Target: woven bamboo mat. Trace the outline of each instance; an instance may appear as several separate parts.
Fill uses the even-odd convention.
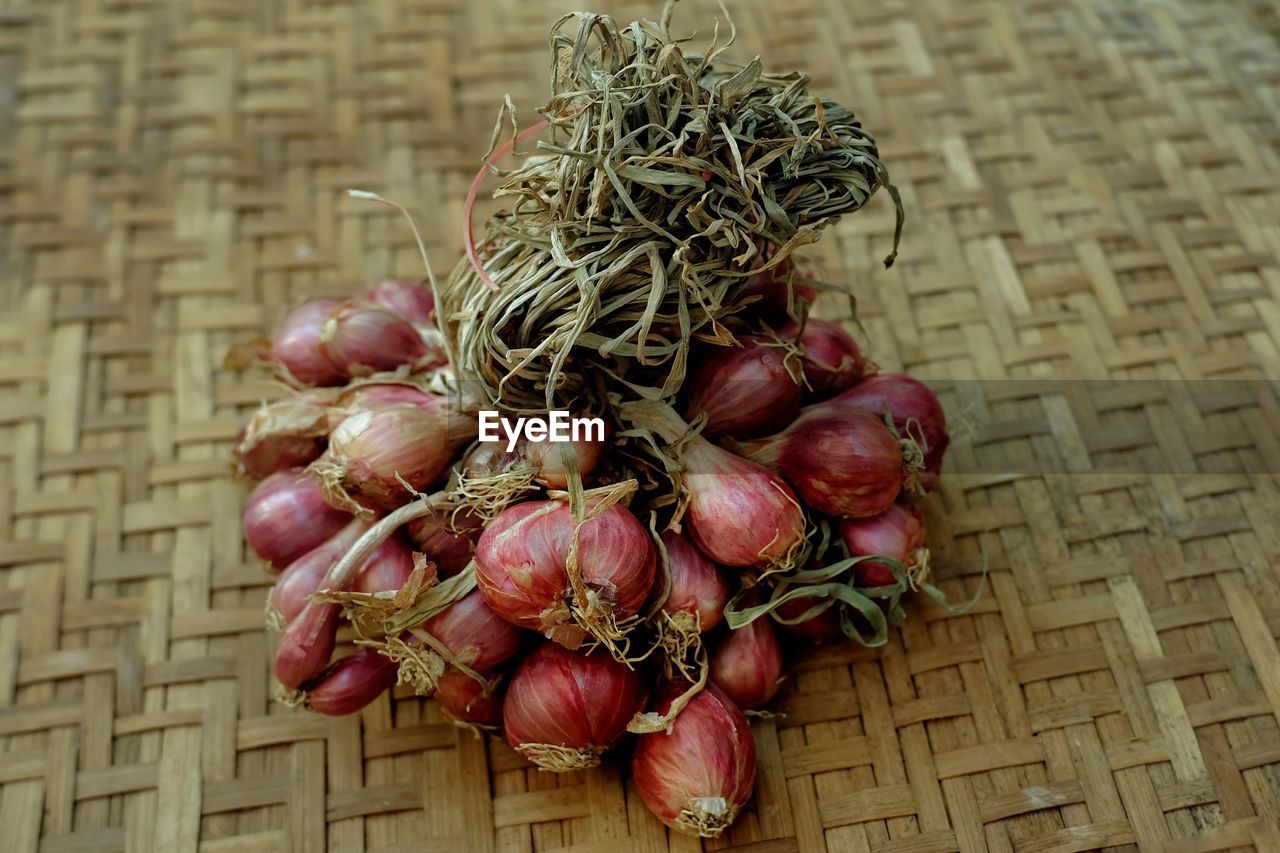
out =
[[[756,723],[762,765],[756,807],[728,837],[705,847],[766,853],[860,851],[1280,850],[1280,503],[1277,399],[1262,379],[1280,376],[1280,24],[1269,2],[733,0],[742,54],[765,51],[768,66],[810,68],[820,90],[856,107],[877,135],[912,215],[898,266],[879,270],[893,224],[887,200],[842,224],[812,255],[832,274],[854,282],[876,359],[936,381],[959,427],[945,486],[928,507],[937,574],[955,598],[973,592],[985,560],[991,571],[983,599],[964,617],[923,606],[884,650],[827,647],[803,660],[777,717]],[[243,489],[227,475],[230,441],[247,410],[273,392],[259,377],[222,368],[228,346],[266,331],[286,307],[314,294],[347,294],[368,278],[420,270],[410,232],[383,208],[343,196],[349,186],[378,191],[412,205],[440,270],[458,257],[461,203],[503,95],[510,91],[529,122],[546,89],[545,28],[569,3],[504,0],[35,0],[0,5],[0,850],[149,850],[588,851],[651,853],[699,850],[650,819],[616,767],[560,777],[529,771],[505,746],[454,731],[429,702],[385,696],[359,717],[327,720],[274,705],[261,612],[267,579],[245,554],[238,527]],[[676,21],[709,37],[715,4],[685,0]],[[611,12],[657,14],[656,5],[606,5]]]

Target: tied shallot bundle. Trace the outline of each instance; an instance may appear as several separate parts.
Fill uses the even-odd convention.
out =
[[[433,698],[446,720],[503,738],[534,765],[554,773],[589,768],[632,741],[631,774],[647,808],[674,831],[720,836],[748,805],[757,769],[748,714],[766,714],[784,686],[797,640],[880,643],[903,616],[902,597],[919,591],[946,602],[928,580],[924,517],[914,502],[936,485],[948,439],[943,408],[927,386],[903,374],[881,373],[843,326],[811,315],[827,285],[803,269],[794,251],[886,187],[897,201],[873,140],[848,108],[808,93],[807,78],[730,65],[715,47],[689,57],[669,31],[670,5],[661,19],[621,27],[605,16],[566,17],[553,32],[552,94],[543,122],[497,148],[489,167],[535,131],[553,128],[557,144],[504,173],[504,193],[520,201],[490,221],[478,241],[469,220],[485,167],[465,203],[465,256],[445,283],[390,277],[342,301],[317,300],[291,310],[270,343],[273,370],[294,392],[259,408],[236,441],[238,469],[257,485],[247,499],[243,528],[250,549],[278,574],[268,598],[268,621],[279,633],[273,667],[285,700],[327,715],[360,713],[396,684]],[[604,430],[566,436],[516,428],[495,441],[480,425],[554,419],[587,412]]]

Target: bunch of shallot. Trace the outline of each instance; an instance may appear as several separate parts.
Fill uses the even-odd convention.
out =
[[[438,328],[432,287],[412,280],[389,280],[346,302],[308,302],[285,317],[271,345],[271,362],[294,393],[260,407],[240,435],[237,460],[253,486],[244,513],[245,540],[276,579],[267,602],[268,622],[279,635],[274,667],[283,698],[324,714],[356,713],[394,685],[434,698],[457,725],[502,734],[514,750],[548,772],[588,768],[632,738],[632,772],[644,803],[671,828],[714,838],[748,805],[757,768],[750,722],[784,687],[788,656],[805,644],[848,637],[871,645],[882,641],[904,595],[927,585],[929,567],[920,497],[936,483],[948,439],[943,409],[924,383],[876,369],[844,327],[806,315],[815,294],[786,264],[747,280],[734,338],[695,344],[685,385],[666,399],[616,399],[595,413],[608,422],[607,439],[479,442],[477,413],[496,401],[470,400],[448,357],[448,339]]]

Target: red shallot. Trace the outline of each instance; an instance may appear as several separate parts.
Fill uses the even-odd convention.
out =
[[[804,351],[803,372],[806,383],[813,395],[819,398],[844,390],[863,377],[867,365],[855,340],[841,325],[826,320],[810,317],[805,322],[803,332],[794,320],[778,331],[781,338],[791,340],[796,339]]]
[[[331,505],[354,512],[394,509],[410,499],[414,490],[422,491],[437,481],[445,471],[450,453],[447,418],[411,405],[400,404],[374,410],[361,411],[347,417],[332,433],[328,450],[312,467],[322,479],[327,499]]]
[[[882,373],[865,379],[832,399],[851,403],[882,417],[887,409],[901,438],[911,438],[918,443],[923,453],[925,470],[934,476],[925,480],[924,485],[931,486],[940,472],[943,456],[949,443],[945,412],[936,395],[923,383],[907,375]]]
[[[271,352],[273,358],[301,383],[312,385],[332,385],[342,383],[344,372],[328,358],[321,345],[325,322],[338,307],[338,303],[328,300],[318,300],[306,303],[290,312],[281,323],[272,339]]]
[[[581,524],[575,562],[582,581],[578,590],[569,575],[569,553],[577,524],[568,502],[553,500],[520,502],[507,508],[489,525],[478,542],[475,556],[477,585],[494,611],[514,624],[537,631],[571,648],[576,646],[593,627],[608,632],[640,610],[653,587],[657,557],[649,533],[626,508],[615,503]]]
[[[716,565],[694,545],[687,535],[668,530],[660,534],[670,571],[670,584],[668,596],[660,609],[675,621],[685,621],[699,633],[712,629],[723,620],[725,606],[730,596],[729,587]]]
[[[481,527],[479,521],[467,514],[460,513],[452,517],[433,514],[415,519],[406,526],[406,532],[421,553],[436,564],[439,577],[444,578],[457,574],[470,562]]]
[[[710,667],[710,679],[741,708],[760,708],[775,696],[783,681],[782,672],[783,664],[781,650],[773,629],[766,619],[759,618],[729,632],[712,653]]]
[[[739,567],[756,566],[785,567],[805,538],[805,515],[793,492],[780,477],[764,466],[738,456],[688,432],[689,428],[669,406],[652,402],[627,406],[627,418],[656,432],[667,442],[680,443],[684,490],[688,499],[685,514],[694,543],[712,560],[724,566]]]
[[[413,325],[386,308],[370,303],[352,302],[339,305],[325,321],[320,341],[320,348],[325,357],[346,376],[362,376],[407,365],[416,367],[443,364],[445,360],[442,351],[429,345]]]
[[[319,675],[328,664],[335,647],[340,608],[337,604],[309,602],[304,608],[289,624],[281,638],[274,661],[274,671],[279,682],[287,689],[298,689]]]
[[[261,482],[249,496],[243,516],[244,535],[253,552],[276,568],[283,568],[318,546],[350,521],[350,515],[326,504],[318,481],[302,469],[293,468],[275,473]]]
[[[270,602],[273,614],[271,621],[280,627],[292,621],[305,607],[309,598],[319,587],[329,570],[356,542],[369,528],[369,523],[355,518],[327,540],[294,561],[284,570],[271,591]]]
[[[405,583],[414,569],[413,553],[408,546],[399,535],[392,535],[377,548],[357,575],[351,586],[352,591],[367,593],[373,593],[398,591]]]
[[[904,455],[898,441],[880,418],[856,406],[832,400],[807,409],[786,429],[772,437],[742,445],[747,457],[778,471],[810,507],[829,515],[854,518],[870,517],[886,509],[904,489]]]
[[[364,708],[396,682],[396,665],[372,648],[362,648],[331,665],[305,691],[305,702],[308,708],[322,714],[336,716],[354,713]]]
[[[564,454],[570,454],[576,461],[579,473],[584,479],[594,471],[605,448],[605,442],[582,438],[565,442],[545,440],[536,441],[530,440],[523,443],[519,451],[537,470],[536,481],[551,489],[566,489],[568,485],[568,469]]]
[[[423,327],[434,327],[434,297],[430,288],[419,281],[408,279],[389,279],[380,283],[363,294],[361,300],[382,306],[416,326]]]
[[[503,684],[499,675],[488,678],[490,689],[486,693],[486,687],[470,676],[455,669],[448,669],[438,679],[434,697],[447,716],[460,723],[485,727],[498,726],[502,720]]]
[[[705,837],[718,837],[732,824],[751,796],[756,774],[756,747],[748,721],[740,709],[716,687],[709,685],[694,696],[675,718],[669,732],[661,731],[638,736],[631,766],[635,786],[649,810],[667,825],[680,831]],[[665,707],[686,689],[682,685],[665,692]],[[659,706],[659,713],[665,714],[668,708]]]
[[[644,706],[648,692],[638,672],[602,653],[586,654],[569,650],[547,641],[525,659],[512,676],[502,708],[506,738],[513,748],[543,769],[561,772],[597,766],[601,756],[626,730],[628,722]]]
[[[787,348],[760,338],[748,337],[741,340],[742,347],[721,348],[707,357],[693,378],[688,410],[690,421],[703,414],[708,418],[703,433],[709,437],[728,436],[736,438],[751,438],[769,434],[790,422],[800,407],[802,391],[798,379],[787,367]]]
[[[929,553],[925,545],[925,522],[922,514],[911,504],[894,503],[878,515],[863,519],[839,521],[838,531],[852,557],[871,556],[885,556],[897,561],[915,582],[927,571]],[[877,560],[864,560],[853,567],[860,587],[893,586],[898,582],[890,565]]]

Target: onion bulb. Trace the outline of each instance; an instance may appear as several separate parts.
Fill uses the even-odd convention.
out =
[[[395,509],[413,497],[411,490],[424,491],[442,477],[449,459],[448,421],[444,416],[427,412],[415,406],[402,404],[374,410],[360,411],[346,418],[332,433],[328,451],[311,467],[320,475],[328,502],[333,506],[355,512]]]
[[[255,554],[276,568],[283,568],[318,546],[350,521],[350,514],[332,508],[326,503],[318,481],[300,468],[291,468],[272,475],[261,482],[249,496],[243,516],[243,527],[246,540]]]
[[[900,562],[909,577],[919,580],[928,567],[928,551],[925,545],[925,521],[920,511],[910,504],[895,503],[879,514],[869,518],[853,520],[843,520],[837,525],[838,532],[852,557],[869,556],[884,556]],[[897,583],[892,568],[886,563],[873,560],[866,560],[855,565],[854,570],[859,586],[870,587],[891,586]]]
[[[869,517],[885,510],[903,490],[905,475],[903,453],[898,441],[882,421],[868,411],[833,400],[806,409],[790,426],[775,436],[741,446],[747,456],[778,471],[810,507],[829,515],[852,518]]]
[[[539,632],[571,648],[582,642],[584,629],[611,629],[640,610],[653,587],[657,559],[649,533],[626,508],[616,503],[581,525],[576,564],[580,572],[585,602],[576,595],[568,573],[568,559],[576,523],[569,503],[555,500],[526,501],[508,507],[483,531],[475,555],[477,584],[493,611],[515,624]]]
[[[638,792],[650,811],[667,825],[679,831],[706,837],[718,837],[733,823],[751,796],[756,774],[756,750],[749,724],[741,710],[715,686],[709,685],[694,696],[675,718],[669,732],[661,731],[637,736],[631,769]],[[681,687],[666,692],[665,706],[686,689]],[[659,707],[659,713],[666,714],[668,707]]]
[[[500,676],[488,678],[491,690],[486,693],[485,686],[470,676],[455,669],[448,669],[439,677],[434,697],[446,714],[458,723],[485,727],[498,726],[502,720],[503,682]]]
[[[448,518],[433,514],[422,516],[410,522],[406,527],[406,532],[421,553],[436,564],[439,577],[444,578],[457,574],[470,562],[481,527],[480,522],[468,514],[461,513]]]
[[[359,539],[369,528],[369,523],[354,518],[344,527],[318,546],[300,557],[285,568],[271,591],[270,602],[272,613],[271,621],[279,628],[290,622],[305,608],[309,598],[319,587],[331,567],[354,546]]]
[[[295,379],[304,384],[321,386],[340,384],[344,378],[344,372],[327,357],[321,344],[325,324],[329,317],[338,307],[338,303],[326,299],[306,303],[287,314],[272,339],[271,352],[273,359],[283,366]]]
[[[395,369],[403,365],[421,367],[443,364],[445,360],[442,351],[427,344],[414,326],[387,309],[372,303],[350,302],[338,306],[325,321],[320,340],[321,351],[344,375],[354,377]]]
[[[695,618],[701,632],[709,631],[723,620],[724,608],[730,596],[728,585],[716,565],[685,535],[667,529],[661,535],[670,571],[670,589],[661,609],[668,614],[686,613]]]
[[[943,456],[949,443],[944,409],[935,394],[922,382],[903,374],[877,374],[860,382],[833,399],[850,403],[883,417],[886,407],[900,436],[918,442],[923,452],[925,471],[934,476],[923,481],[928,488],[940,473]]]
[[[689,420],[705,414],[707,420],[703,431],[708,437],[727,436],[738,438],[751,438],[766,435],[784,426],[793,419],[801,404],[801,386],[786,365],[788,349],[760,338],[748,337],[741,340],[742,347],[722,348],[707,356],[693,378],[688,410]]]
[[[325,715],[336,716],[354,713],[364,708],[395,683],[396,665],[372,648],[362,648],[331,665],[305,691],[305,703],[310,709]]]
[[[803,372],[806,383],[814,396],[820,398],[844,390],[863,377],[867,365],[855,340],[844,328],[837,323],[810,317],[806,321],[802,332],[799,324],[793,321],[782,328],[778,334],[785,339],[796,339],[804,351]]]
[[[783,663],[781,651],[774,631],[767,620],[759,618],[745,625],[730,631],[714,650],[710,664],[710,679],[741,708],[760,708],[775,696],[783,681],[782,672]]]
[[[513,748],[540,767],[557,773],[597,766],[601,755],[625,732],[628,722],[644,706],[648,692],[638,672],[602,653],[582,654],[547,641],[526,658],[512,675],[502,707],[506,738]]]
[[[434,327],[434,297],[430,288],[420,281],[409,279],[390,279],[381,282],[363,294],[360,300],[381,306],[418,327]]]
[[[683,485],[687,498],[686,517],[694,543],[715,562],[730,567],[766,566],[784,567],[805,539],[805,516],[791,488],[770,469],[723,449],[698,436],[690,436],[688,427],[669,406],[655,402],[630,405],[626,417],[658,433],[665,441],[682,443]]]

